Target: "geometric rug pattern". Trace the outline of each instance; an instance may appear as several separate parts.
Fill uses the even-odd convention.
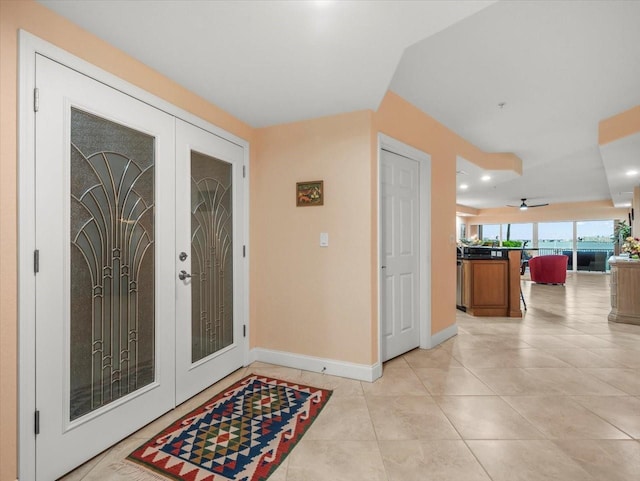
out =
[[[265,480],[275,470],[301,438],[330,398],[332,391],[292,383],[253,374],[239,381],[200,406],[152,438],[130,454],[127,459],[173,479],[187,481],[258,481]]]

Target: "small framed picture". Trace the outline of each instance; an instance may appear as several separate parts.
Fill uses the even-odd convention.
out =
[[[296,183],[296,206],[319,206],[323,205],[324,198],[323,191],[323,181],[307,181],[305,182],[300,182]]]

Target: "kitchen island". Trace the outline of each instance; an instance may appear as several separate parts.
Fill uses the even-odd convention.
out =
[[[458,257],[458,292],[457,306],[471,315],[476,316],[522,317],[522,312],[520,308],[520,270],[521,250],[517,249],[482,247],[470,247],[462,250]]]

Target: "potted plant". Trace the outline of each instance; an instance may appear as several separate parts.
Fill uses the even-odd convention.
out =
[[[628,222],[624,221],[619,221],[615,224],[612,239],[614,243],[614,254],[619,256],[620,252],[621,246],[625,241],[631,234],[631,226],[626,223]]]

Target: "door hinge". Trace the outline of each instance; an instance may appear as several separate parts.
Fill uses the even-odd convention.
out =
[[[246,325],[243,325],[243,337],[246,337]]]
[[[243,165],[242,170],[243,174],[243,178],[246,178],[246,167],[247,166]]]
[[[246,257],[246,245],[243,245],[242,251],[243,253],[243,258]]]
[[[34,250],[34,273],[38,273],[39,271],[39,250]]]
[[[39,110],[39,90],[38,88],[34,88],[34,112],[38,112]]]
[[[34,431],[35,435],[41,434],[40,433],[40,414],[39,410],[35,410],[34,415]]]

